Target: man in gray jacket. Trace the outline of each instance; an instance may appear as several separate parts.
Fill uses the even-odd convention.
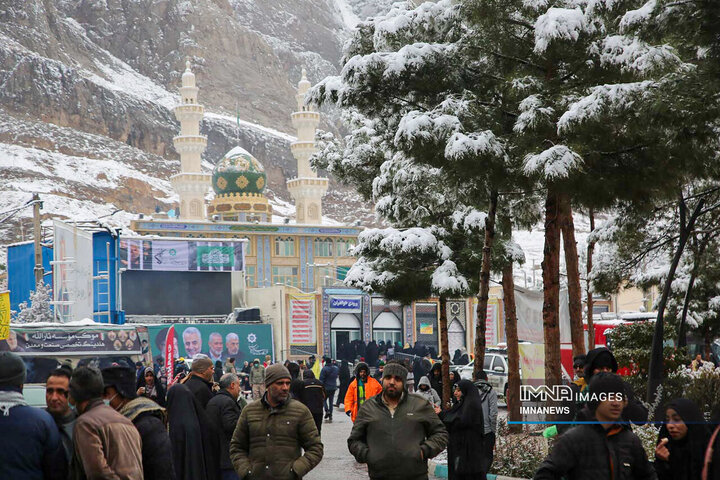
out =
[[[428,480],[427,460],[439,454],[446,446],[448,441],[447,430],[429,403],[423,398],[407,393],[406,386],[408,371],[400,363],[389,362],[383,372],[382,393],[369,399],[361,405],[348,441],[349,450],[358,462],[368,464],[369,477],[373,480],[387,479]]]
[[[479,373],[479,379],[474,384],[479,388],[482,405],[484,423],[483,452],[484,464],[483,471],[488,472],[493,461],[495,444],[498,412],[497,401],[497,394],[488,381],[487,373],[481,370]]]

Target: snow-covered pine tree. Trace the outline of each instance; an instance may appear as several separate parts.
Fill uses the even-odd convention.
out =
[[[51,308],[52,294],[52,288],[43,282],[38,282],[35,290],[30,292],[30,305],[26,302],[20,303],[18,312],[13,319],[13,322],[20,323],[54,322],[54,316]]]
[[[520,161],[509,155],[504,138],[513,136],[512,126],[517,115],[506,97],[514,94],[490,57],[479,48],[477,31],[476,10],[456,2],[444,0],[436,3],[426,3],[416,8],[409,3],[396,5],[387,15],[361,23],[346,48],[341,76],[327,78],[312,90],[311,99],[317,103],[331,102],[343,109],[351,132],[342,145],[327,136],[321,136],[322,153],[316,157],[316,166],[326,168],[376,202],[377,213],[397,227],[447,225],[447,219],[455,219],[454,224],[480,226],[475,232],[466,234],[464,249],[472,259],[480,258],[479,317],[484,318],[487,305],[496,216],[503,190],[523,190],[524,175],[520,172]],[[484,322],[479,322],[476,334],[475,365],[482,369],[485,337]],[[432,188],[418,189],[430,176],[441,179]],[[478,245],[466,236],[481,234],[485,237],[476,250],[467,247]]]

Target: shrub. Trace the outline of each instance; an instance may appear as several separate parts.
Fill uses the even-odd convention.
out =
[[[527,429],[520,433],[511,433],[505,419],[501,419],[498,423],[494,459],[489,473],[513,477],[526,478],[532,478],[547,454],[547,446],[546,441],[543,437],[534,435]]]

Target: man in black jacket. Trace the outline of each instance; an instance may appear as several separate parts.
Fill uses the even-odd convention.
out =
[[[594,375],[589,387],[587,404],[593,415],[592,420],[598,423],[578,425],[559,437],[552,449],[535,474],[534,480],[598,480],[602,479],[635,480],[656,480],[657,476],[646,455],[640,440],[621,419],[625,398],[625,387],[620,377],[615,374],[602,372]]]
[[[241,389],[240,381],[237,375],[233,373],[227,373],[222,376],[219,383],[220,390],[208,403],[206,410],[208,416],[216,425],[218,432],[221,432],[220,437],[221,452],[220,453],[220,465],[222,480],[239,480],[231,462],[229,452],[230,443],[241,413],[241,408],[237,402]]]
[[[212,388],[213,386],[212,380],[214,375],[214,363],[207,357],[200,357],[193,360],[189,378],[184,383],[198,400],[203,408],[205,409],[213,394]]]
[[[299,400],[310,410],[319,433],[321,432],[323,417],[323,411],[326,395],[326,391],[322,382],[316,379],[312,370],[309,369],[304,372],[303,387]]]
[[[137,396],[135,388],[135,373],[132,368],[119,366],[111,366],[102,370],[102,374],[104,386],[104,398],[108,400],[111,407],[133,422],[140,435],[142,442],[142,457],[143,477],[147,479],[172,480],[176,478],[174,473],[170,440],[167,429],[167,417],[165,409],[149,398]]]
[[[441,452],[446,447],[448,440],[447,430],[429,403],[424,398],[408,393],[405,387],[407,380],[408,371],[400,363],[390,362],[385,365],[382,385],[383,392],[365,401],[360,407],[348,441],[348,448],[358,462],[368,464],[369,475],[372,480],[387,479],[428,480],[427,461]]]

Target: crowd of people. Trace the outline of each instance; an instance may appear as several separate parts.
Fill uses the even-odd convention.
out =
[[[257,359],[239,370],[230,361],[220,365],[201,353],[175,375],[167,390],[153,368],[118,364],[103,368],[61,366],[46,379],[46,411],[28,406],[22,393],[26,375],[25,364],[14,352],[1,352],[0,361],[0,479],[157,479],[161,480],[300,479],[321,462],[324,450],[321,438],[323,422],[332,422],[334,409],[341,407],[353,422],[347,448],[358,462],[367,464],[370,479],[427,479],[427,461],[447,449],[449,479],[484,479],[492,466],[497,429],[498,399],[484,372],[474,381],[451,378],[452,400],[443,404],[440,364],[430,362],[428,357],[416,357],[412,363],[393,359],[373,369],[367,362],[356,362],[351,376],[348,360],[316,359],[281,364]],[[535,479],[599,479],[720,480],[720,427],[705,418],[698,406],[688,399],[676,399],[667,404],[652,463],[632,427],[648,421],[648,412],[617,373],[618,364],[611,352],[601,347],[574,359],[574,390],[583,394],[573,409],[571,427],[559,430],[549,454],[535,474]],[[249,402],[243,397],[249,391],[254,399]]]

